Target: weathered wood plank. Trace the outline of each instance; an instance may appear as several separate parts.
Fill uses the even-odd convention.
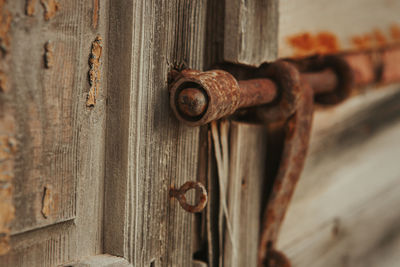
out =
[[[51,21],[44,21],[41,16],[33,17],[24,16],[14,22],[13,32],[12,63],[13,75],[11,79],[15,90],[19,135],[19,142],[22,148],[17,165],[15,184],[15,192],[16,218],[13,224],[13,233],[19,233],[74,218],[75,214],[75,191],[76,175],[75,171],[77,148],[73,143],[76,141],[74,131],[77,119],[74,107],[74,90],[77,86],[77,70],[75,66],[75,58],[78,54],[80,39],[74,38],[76,27],[60,27],[54,26],[61,23],[70,24],[79,20],[79,13],[67,10],[74,7],[78,4],[65,4],[62,10]],[[54,66],[48,69],[44,68],[43,57],[45,49],[45,44],[48,40],[54,45]],[[12,3],[14,14],[23,13],[24,0]],[[47,214],[43,214],[43,206],[48,206]],[[43,203],[47,199],[52,203]],[[46,199],[45,192],[50,196]]]
[[[119,257],[113,256],[106,254],[100,254],[102,255],[97,255],[85,258],[79,261],[68,263],[61,266],[59,267],[132,267],[132,266],[126,259]]]
[[[232,122],[230,130],[230,145],[228,197],[228,216],[232,226],[232,238],[233,244],[227,233],[225,236],[223,266],[257,266],[257,251],[259,243],[259,237],[262,191],[266,174],[265,170],[266,152],[266,127],[262,125],[250,124],[239,122]]]
[[[107,8],[100,8],[97,30],[93,31],[90,14],[94,3],[78,1],[63,1],[54,16],[48,21],[44,21],[42,7],[37,0],[33,5],[37,11],[29,17],[24,15],[26,1],[19,1],[9,1],[10,10],[14,16],[11,32],[13,40],[10,65],[12,72],[10,79],[18,121],[17,126],[18,140],[21,148],[17,154],[14,204],[16,208],[16,219],[13,224],[12,248],[9,254],[0,258],[0,266],[55,266],[64,262],[100,253],[102,249],[103,186],[104,172],[105,101],[107,76],[102,74],[95,108],[86,108],[86,101],[89,89],[88,76],[89,67],[88,62],[92,43],[99,33],[107,43],[106,33],[108,29]],[[107,67],[107,61],[102,57],[100,72]],[[107,7],[108,1],[102,0],[99,6]],[[45,186],[48,190],[45,199],[43,197]]]
[[[304,56],[316,53],[333,53],[338,51],[374,48],[400,42],[400,5],[400,1],[351,0],[353,1],[341,0],[334,1],[326,0],[315,1],[309,0],[299,0],[295,1],[279,1],[278,57]]]
[[[317,111],[315,115],[314,127],[308,159],[281,231],[278,247],[287,254],[295,266],[377,266],[388,266],[400,258],[398,254],[400,213],[398,209],[400,201],[400,168],[398,162],[400,154],[400,145],[398,141],[400,130],[399,90],[377,91],[359,96],[336,108]]]
[[[68,221],[63,223],[53,225],[33,231],[26,232],[21,234],[13,235],[11,241],[11,251],[6,255],[0,258],[0,267],[7,267],[12,266],[19,267],[31,266],[40,267],[51,267],[58,266],[58,264],[72,260],[74,256],[74,238],[73,234],[74,230],[74,226],[72,221]]]
[[[231,0],[225,2],[224,47],[223,55],[225,60],[231,62],[249,65],[258,65],[267,61],[272,61],[276,59],[278,53],[277,49],[278,33],[278,21],[279,17],[278,10],[278,5],[279,1],[275,0]]]
[[[10,59],[11,61],[11,40],[10,31],[12,16],[5,1],[0,1],[0,89],[0,256],[6,253],[11,249],[9,244],[11,229],[11,223],[15,215],[15,209],[13,203],[13,188],[15,161],[16,152],[18,146],[16,140],[16,125],[13,107],[13,95],[10,91],[9,77],[11,76]]]
[[[192,255],[191,227],[193,215],[185,212],[174,199],[169,199],[168,194],[171,184],[178,186],[189,180],[196,180],[197,166],[199,129],[186,127],[178,123],[170,112],[167,85],[167,73],[173,65],[184,63],[193,68],[202,69],[203,55],[205,7],[206,1],[154,1],[111,1],[110,20],[110,53],[109,82],[110,88],[107,127],[106,189],[105,214],[105,233],[104,250],[108,253],[125,257],[135,266],[190,266]]]

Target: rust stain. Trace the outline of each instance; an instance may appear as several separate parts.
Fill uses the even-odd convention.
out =
[[[396,41],[400,41],[400,26],[396,24],[392,24],[390,27],[390,31],[392,40]]]
[[[59,9],[59,5],[58,1],[54,0],[41,0],[41,3],[45,11],[44,16],[45,20],[47,21],[54,17],[56,13]]]
[[[365,34],[363,35],[351,37],[353,38],[351,40],[353,44],[358,50],[363,50],[371,48],[373,43],[373,36],[369,34]]]
[[[324,54],[333,53],[337,52],[340,48],[340,46],[336,36],[331,33],[327,32],[320,32],[316,34],[311,34],[305,32],[291,36],[287,38],[288,44],[293,48],[295,52],[295,56],[303,56],[315,54]]]
[[[96,29],[98,24],[99,14],[100,5],[99,0],[93,0],[93,10],[92,25],[94,29]]]
[[[25,9],[26,15],[31,16],[33,16],[35,12],[35,8],[37,1],[38,0],[27,0],[26,3],[26,11]]]
[[[351,42],[355,49],[360,50],[374,49],[378,48],[382,48],[386,46],[391,43],[396,43],[400,42],[400,27],[396,24],[392,24],[388,30],[390,34],[385,35],[384,32],[379,29],[374,29],[373,31],[358,35],[351,37]]]
[[[44,188],[42,203],[42,208],[41,212],[43,216],[43,217],[47,219],[50,215],[52,211],[53,209],[54,211],[54,202],[52,188],[50,185],[46,185]]]
[[[381,31],[377,29],[376,28],[373,32],[374,39],[376,40],[378,46],[382,47],[386,45],[387,44],[387,40],[385,36],[382,32],[383,31]]]
[[[49,41],[48,40],[45,44],[44,49],[45,47],[44,60],[45,66],[47,69],[51,68],[54,64],[54,59],[53,55],[54,51],[54,47],[52,43]]]
[[[95,40],[92,44],[91,51],[89,59],[89,67],[90,67],[88,75],[89,77],[89,83],[91,87],[88,94],[87,99],[86,106],[89,107],[94,107],[96,103],[97,94],[99,90],[101,74],[100,71],[102,48],[102,38],[101,36],[97,36]]]

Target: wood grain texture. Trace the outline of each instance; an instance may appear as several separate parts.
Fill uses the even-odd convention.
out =
[[[278,57],[304,56],[316,53],[330,53],[338,51],[374,48],[400,42],[400,36],[400,2],[391,0],[376,1],[374,0],[339,0],[335,1],[327,0],[314,1],[310,0],[303,0],[291,1],[285,0],[279,3]],[[333,45],[336,41],[337,46]]]
[[[13,223],[11,240],[12,248],[9,254],[0,258],[0,266],[55,266],[64,262],[99,253],[102,248],[102,220],[104,164],[105,106],[106,85],[102,85],[97,97],[97,103],[95,109],[87,109],[85,104],[89,86],[87,78],[89,56],[92,42],[98,33],[106,38],[107,20],[107,9],[100,10],[102,18],[99,22],[98,32],[92,32],[91,19],[86,15],[91,12],[92,4],[79,1],[64,1],[55,15],[51,20],[45,21],[41,15],[30,17],[24,15],[25,1],[10,1],[10,10],[14,16],[11,32],[13,41],[10,66],[12,71],[11,82],[17,121],[17,139],[21,147],[17,154],[14,184],[15,188],[14,201],[16,208],[16,218]],[[50,69],[45,69],[43,56],[45,44],[49,41],[54,45],[53,56],[54,64]],[[46,209],[47,219],[42,214],[45,188],[51,188],[48,197],[49,201]],[[108,1],[101,1],[105,6]]]
[[[232,267],[239,266],[257,266],[257,251],[259,243],[259,237],[262,191],[266,174],[265,166],[267,146],[266,141],[266,127],[262,125],[249,124],[240,122],[232,122],[230,130],[230,145],[228,197],[228,213],[232,226],[233,242],[225,235],[223,255],[224,253],[223,265]]]
[[[78,261],[64,264],[59,267],[132,267],[132,266],[126,259],[119,257],[114,256],[107,254],[99,254],[101,255],[90,256]]]
[[[277,56],[278,24],[278,5],[279,1],[275,0],[231,0],[225,2],[224,48],[223,52],[224,60],[231,62],[249,65],[258,65],[264,62],[275,60]]]
[[[125,257],[135,266],[190,266],[192,255],[192,215],[184,211],[175,199],[169,199],[168,194],[171,185],[181,186],[187,180],[196,180],[197,168],[199,129],[187,127],[179,124],[170,111],[167,84],[167,74],[173,65],[179,65],[183,63],[192,68],[202,69],[205,15],[205,1],[161,1],[110,1],[110,40],[113,40],[109,52],[109,104],[107,112],[107,149],[106,168],[105,233],[104,248],[106,253]]]
[[[400,151],[398,139],[400,132],[400,111],[399,106],[400,92],[398,88],[372,92],[359,96],[336,108],[321,110],[315,114],[314,126],[308,160],[283,225],[277,247],[288,255],[294,266],[395,266],[399,259],[400,227],[400,213],[398,207],[400,203],[400,168],[398,162]]]
[[[11,76],[10,60],[11,42],[10,30],[12,15],[8,8],[6,1],[0,1],[0,90],[0,255],[8,253],[10,249],[9,240],[10,242],[11,223],[15,216],[15,208],[13,204],[13,196],[14,190],[13,183],[15,174],[14,173],[16,152],[18,148],[16,137],[16,130],[15,113],[13,105],[13,95],[10,91],[9,77]]]

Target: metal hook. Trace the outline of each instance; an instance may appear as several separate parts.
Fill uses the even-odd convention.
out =
[[[182,208],[188,212],[193,213],[201,212],[205,207],[208,199],[207,192],[204,185],[203,185],[199,182],[189,181],[185,183],[178,189],[173,188],[175,187],[171,187],[170,192],[170,197],[172,197],[176,198],[179,202]],[[192,190],[190,189],[194,189],[199,191],[200,193],[200,197],[199,202],[195,205],[191,205],[187,203],[185,195],[187,191]]]

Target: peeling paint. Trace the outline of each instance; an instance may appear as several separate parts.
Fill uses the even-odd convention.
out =
[[[53,191],[50,185],[46,185],[44,188],[42,203],[42,208],[41,212],[43,216],[43,217],[47,219],[50,215],[54,207]]]
[[[101,36],[97,36],[95,40],[92,44],[91,51],[89,58],[89,67],[90,67],[88,75],[89,77],[89,83],[91,87],[88,94],[87,99],[86,106],[89,107],[94,107],[96,103],[96,100],[99,89],[100,83],[101,74],[100,71],[102,48],[102,40]]]
[[[100,6],[99,0],[93,0],[93,12],[92,23],[93,29],[96,29],[98,25],[99,16],[99,12]]]
[[[340,50],[340,46],[336,36],[331,33],[327,32],[320,32],[316,34],[311,34],[306,32],[291,36],[287,38],[288,43],[294,50],[296,56],[303,56],[313,54],[322,54],[335,53]]]
[[[33,16],[35,12],[35,8],[36,6],[37,0],[26,0],[26,10],[25,8],[26,15],[31,16]]]
[[[54,47],[52,43],[49,41],[48,40],[45,44],[44,49],[45,49],[44,58],[45,67],[48,69],[52,67],[54,63],[54,59],[53,55],[54,51]]]
[[[45,11],[44,16],[45,20],[47,21],[54,17],[59,9],[59,5],[58,1],[54,0],[41,0],[41,3]]]

